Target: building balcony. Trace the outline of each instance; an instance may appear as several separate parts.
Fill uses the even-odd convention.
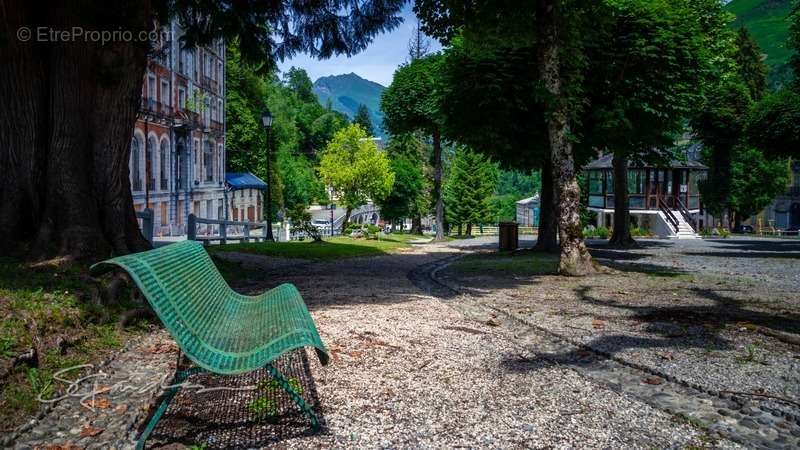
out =
[[[173,110],[171,106],[167,104],[163,103],[151,98],[143,97],[141,99],[140,111],[146,114],[151,114],[160,117],[164,118],[172,116]]]
[[[204,88],[216,93],[218,92],[218,82],[210,77],[204,75],[200,77],[200,85]]]
[[[224,128],[224,124],[215,120],[211,120],[210,123],[210,129],[214,132],[220,134],[223,132]]]

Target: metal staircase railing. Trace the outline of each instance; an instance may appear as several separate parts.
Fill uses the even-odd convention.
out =
[[[678,195],[675,198],[676,205],[679,211],[683,217],[686,223],[691,227],[692,231],[696,233],[697,227],[695,221],[691,216],[688,209],[685,205],[680,199]]]
[[[674,227],[675,233],[679,233],[679,221],[667,204],[662,196],[658,196],[657,199],[658,206],[660,210],[665,216],[668,222]]]

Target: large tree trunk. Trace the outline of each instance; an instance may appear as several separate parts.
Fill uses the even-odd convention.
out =
[[[35,43],[36,26],[68,31],[77,26],[86,30],[132,30],[134,36],[147,28],[150,12],[149,2],[112,3],[51,1],[44,7],[37,3],[13,0],[4,2],[0,17],[10,39],[0,44],[0,60],[6,62],[0,70],[0,96],[6,100],[6,115],[0,126],[0,169],[11,182],[4,183],[0,195],[0,222],[4,235],[0,245],[5,253],[26,253],[31,257],[65,256],[90,260],[150,248],[139,229],[135,216],[130,188],[128,165],[131,139],[138,109],[146,61],[147,43],[115,41],[104,44],[78,39]],[[15,33],[23,26],[32,30],[34,39],[21,41]]]
[[[440,130],[436,129],[433,134],[433,155],[434,161],[433,190],[434,198],[436,203],[435,210],[435,217],[437,226],[434,241],[444,241],[444,212],[442,186],[442,155]]]
[[[418,216],[412,217],[412,224],[410,232],[412,234],[422,235],[423,234],[422,230],[422,226],[421,224],[422,220],[421,216],[417,215]]]
[[[561,71],[559,29],[559,2],[555,0],[539,0],[537,9],[538,29],[540,33],[539,52],[538,50],[540,78],[549,94],[547,124],[554,178],[556,185],[556,194],[559,200],[558,220],[560,243],[560,254],[559,273],[572,276],[579,276],[597,273],[597,268],[590,255],[584,241],[580,221],[580,190],[576,176],[570,133],[567,101],[563,97],[561,87]]]
[[[631,235],[630,218],[629,199],[627,182],[628,162],[626,157],[615,153],[612,160],[614,179],[614,217],[613,232],[608,244],[617,247],[626,248],[635,246],[636,242]]]
[[[533,250],[554,253],[559,251],[559,246],[557,237],[558,229],[558,202],[555,196],[554,183],[552,171],[552,166],[548,158],[543,166],[541,173],[542,186],[540,196],[540,211],[537,241]]]

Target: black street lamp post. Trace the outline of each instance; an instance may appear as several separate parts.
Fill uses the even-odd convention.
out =
[[[267,161],[266,159],[267,172],[266,211],[266,219],[267,223],[266,240],[274,242],[274,239],[272,229],[271,204],[271,182],[270,175],[271,143],[270,134],[273,118],[268,109],[264,109],[261,115],[262,122],[267,134],[266,151]]]

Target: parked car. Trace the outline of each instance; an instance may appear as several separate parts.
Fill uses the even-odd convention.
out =
[[[754,233],[754,228],[750,225],[739,225],[735,227],[734,226],[733,233],[742,234],[750,234]]]
[[[795,225],[787,229],[786,229],[784,234],[788,236],[798,236],[799,233],[800,235],[800,226]]]

